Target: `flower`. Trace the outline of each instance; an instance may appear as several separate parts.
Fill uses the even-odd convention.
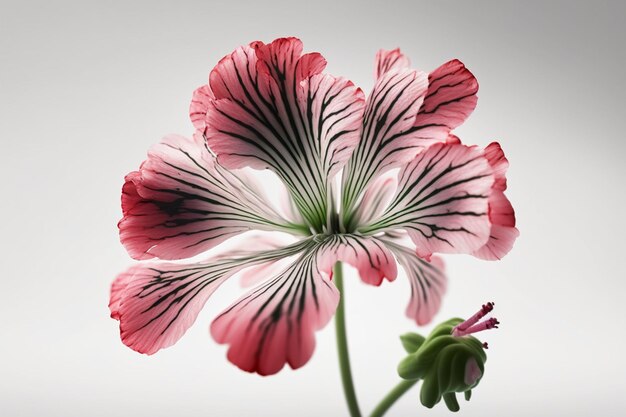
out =
[[[499,259],[510,250],[517,234],[512,206],[504,195],[508,162],[497,142],[484,149],[463,144],[449,133],[466,119],[475,107],[478,83],[459,60],[450,61],[429,74],[411,69],[407,58],[398,50],[379,52],[376,57],[375,84],[368,98],[351,81],[323,73],[326,62],[319,53],[302,53],[302,43],[296,38],[280,38],[269,44],[254,42],[224,57],[210,73],[208,83],[194,91],[189,115],[196,130],[192,140],[172,134],[151,148],[139,169],[127,175],[122,192],[123,218],[119,223],[121,241],[133,259],[175,261],[199,255],[229,238],[251,230],[286,232],[298,237],[298,241],[282,248],[267,240],[249,240],[259,251],[242,250],[196,263],[164,262],[139,263],[118,276],[111,286],[110,315],[120,321],[121,341],[138,352],[150,354],[176,343],[194,321],[207,300],[223,282],[243,271],[260,283],[216,318],[210,329],[215,341],[229,345],[228,359],[243,370],[265,375],[277,373],[286,363],[295,369],[305,364],[314,352],[315,331],[326,325],[335,311],[340,296],[332,281],[332,267],[338,260],[353,265],[365,283],[376,285],[396,279],[396,260],[405,270],[412,287],[407,315],[421,325],[430,321],[439,308],[446,284],[442,261],[432,253],[467,253],[483,259]],[[285,185],[285,210],[280,211],[240,169],[246,167],[272,170]]]

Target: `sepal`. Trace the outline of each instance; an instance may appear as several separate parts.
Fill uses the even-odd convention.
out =
[[[407,333],[401,336],[400,335],[401,342],[403,346],[407,353],[412,353],[416,352],[423,343],[425,341],[425,337],[416,333]]]

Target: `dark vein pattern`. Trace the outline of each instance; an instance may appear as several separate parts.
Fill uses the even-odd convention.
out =
[[[220,314],[210,326],[215,341],[228,345],[228,359],[243,370],[270,376],[287,365],[298,369],[311,358],[315,345],[315,332],[326,325],[336,310],[340,295],[332,282],[332,268],[338,260],[355,267],[364,283],[377,286],[397,278],[397,262],[405,269],[412,289],[406,314],[420,326],[429,323],[440,308],[447,281],[442,261],[432,253],[469,253],[482,259],[498,259],[510,250],[517,235],[514,210],[505,195],[508,162],[497,142],[482,150],[464,145],[450,132],[465,120],[476,106],[477,81],[459,60],[450,61],[429,74],[409,69],[409,60],[397,49],[377,53],[375,71],[376,82],[368,101],[350,81],[321,73],[327,63],[319,53],[303,54],[301,41],[286,37],[267,44],[254,42],[223,58],[210,74],[209,83],[195,90],[188,114],[197,132],[192,141],[172,134],[150,150],[146,162],[127,176],[122,193],[123,218],[119,224],[121,240],[134,259],[182,259],[204,252],[230,237],[252,229],[288,232],[304,239],[280,249],[273,237],[249,237],[244,245],[203,262],[188,264],[167,262],[137,264],[118,276],[110,287],[110,316],[119,321],[122,341],[136,351],[150,355],[177,342],[196,319],[206,302],[222,283],[236,274],[255,287]],[[245,167],[273,170],[290,193],[285,205],[285,220],[267,201],[267,197],[242,173],[227,170]],[[334,176],[343,169],[340,195],[336,196]],[[409,236],[416,248],[400,243]],[[342,212],[337,213],[335,197],[339,197]]]
[[[416,245],[418,255],[427,258],[434,252],[461,253],[470,253],[484,244],[489,236],[488,200],[494,180],[493,171],[480,149],[457,144],[436,144],[421,153],[400,172],[396,193],[389,206],[379,219],[368,225],[362,226],[359,230],[364,233],[373,233],[400,228],[404,228]]]
[[[409,59],[405,55],[401,53],[400,48],[395,48],[397,49],[387,51],[382,49],[377,52],[375,60],[375,67],[374,78],[377,79],[387,72],[394,69],[401,69],[408,68],[410,64]]]
[[[389,169],[398,166],[407,160],[413,153],[408,153],[413,146],[407,139],[406,132],[410,130],[425,95],[427,87],[426,74],[406,69],[399,69],[386,72],[377,82],[371,94],[368,98],[363,121],[363,127],[361,138],[350,159],[344,171],[342,207],[346,229],[350,230],[350,217],[361,193],[372,179]]]
[[[430,73],[428,81],[428,91],[421,108],[416,118],[410,133],[416,140],[421,140],[425,147],[433,143],[445,141],[450,131],[462,124],[469,116],[476,106],[477,100],[478,82],[470,71],[458,60],[453,60],[444,64]]]
[[[122,203],[124,216],[119,225],[121,240],[133,258],[146,259],[157,257],[164,259],[180,259],[190,257],[209,249],[233,235],[252,229],[297,231],[298,226],[281,219],[279,215],[239,179],[216,163],[200,136],[195,141],[173,135],[165,138],[163,142],[152,147],[140,170],[129,175],[123,188]]]
[[[211,148],[228,168],[250,166],[261,169],[269,168],[275,171],[285,183],[302,215],[314,230],[321,231],[328,222],[329,178],[341,168],[358,140],[363,104],[363,93],[349,81],[319,73],[326,63],[319,54],[301,55],[302,44],[296,39],[280,39],[267,46],[257,42],[251,47],[242,47],[223,59],[210,75],[210,84],[217,100],[212,103],[208,111],[206,135]]]
[[[245,268],[295,255],[315,243],[310,238],[284,248],[258,253],[252,253],[232,259],[220,259],[187,265],[172,263],[152,263],[136,265],[119,276],[114,282],[111,289],[111,316],[120,321],[120,329],[122,340],[126,345],[141,353],[152,354],[160,349],[173,345],[193,323],[206,301],[223,282],[237,272]]]
[[[347,262],[357,267],[364,281],[378,286],[384,277],[394,280],[397,272],[394,257],[379,239],[354,235],[325,235],[315,237],[318,243],[305,249],[304,253],[281,273],[247,294],[216,318],[211,327],[212,334],[219,343],[226,343],[230,345],[228,356],[231,361],[244,370],[264,375],[277,373],[286,363],[295,369],[307,362],[311,356],[315,345],[314,332],[326,324],[334,312],[340,295],[329,280],[334,263],[339,260]]]

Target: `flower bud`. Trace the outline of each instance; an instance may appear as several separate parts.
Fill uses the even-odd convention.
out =
[[[456,393],[465,393],[466,401],[471,397],[471,389],[477,386],[484,373],[484,364],[486,360],[485,350],[486,346],[473,336],[466,335],[460,336],[453,336],[454,329],[463,323],[462,319],[457,318],[446,321],[435,327],[429,336],[425,339],[417,334],[408,334],[401,337],[404,346],[409,354],[398,366],[398,374],[404,379],[410,380],[423,379],[420,395],[421,403],[430,409],[442,399],[451,411],[459,411],[459,405],[456,398]]]

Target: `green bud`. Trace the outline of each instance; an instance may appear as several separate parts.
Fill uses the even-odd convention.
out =
[[[486,354],[482,343],[474,337],[469,335],[458,337],[452,336],[452,331],[455,326],[464,321],[458,318],[446,321],[436,326],[426,339],[412,332],[401,337],[402,342],[409,355],[401,361],[398,367],[398,373],[403,379],[412,380],[423,379],[420,395],[420,400],[424,406],[431,408],[443,399],[447,407],[452,411],[459,411],[459,405],[456,398],[456,393],[464,393],[467,401],[471,397],[471,389],[477,386],[484,372],[484,364],[486,360]]]

